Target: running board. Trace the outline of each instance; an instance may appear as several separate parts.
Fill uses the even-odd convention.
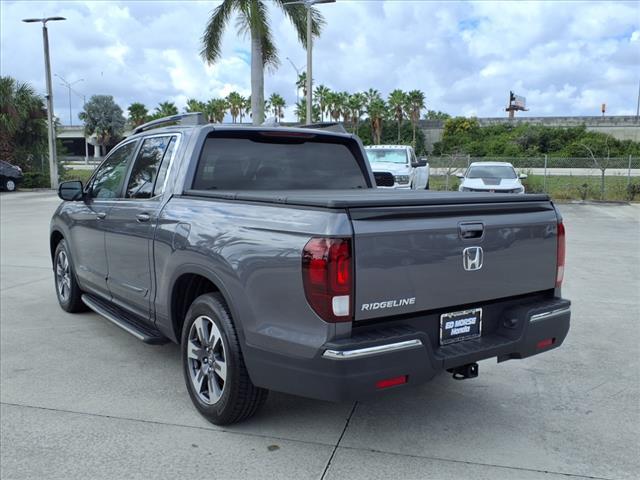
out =
[[[145,343],[158,345],[167,343],[170,341],[156,329],[135,318],[118,307],[95,296],[88,294],[83,294],[81,298],[83,302],[92,310],[135,337]]]

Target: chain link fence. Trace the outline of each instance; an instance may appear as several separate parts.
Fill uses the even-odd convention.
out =
[[[553,198],[565,200],[587,200],[632,201],[640,198],[640,157],[636,156],[601,158],[581,157],[559,158],[546,156],[532,157],[475,157],[461,154],[429,157],[430,172],[431,176],[430,187],[437,190],[458,190],[460,181],[456,175],[463,174],[469,165],[474,162],[510,162],[518,172],[528,176],[522,181],[528,193],[549,193]]]

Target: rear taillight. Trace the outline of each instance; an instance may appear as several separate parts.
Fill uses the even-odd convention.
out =
[[[566,251],[565,240],[565,229],[563,224],[561,220],[557,223],[557,260],[556,283],[556,288],[559,288],[562,284],[564,276],[565,260]]]
[[[313,238],[308,241],[303,250],[302,265],[303,283],[306,297],[309,304],[322,319],[328,322],[338,322],[351,321],[353,313],[353,273],[351,249],[351,240],[342,238]]]

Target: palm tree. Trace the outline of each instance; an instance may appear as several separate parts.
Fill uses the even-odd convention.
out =
[[[177,115],[179,112],[177,106],[172,102],[160,102],[158,106],[157,106],[153,115],[154,118],[161,118],[169,116]]]
[[[387,109],[387,105],[376,90],[371,93],[371,89],[368,93],[369,100],[366,107],[371,125],[372,135],[372,140],[374,144],[380,144],[381,142],[383,123]]]
[[[352,131],[357,135],[358,134],[359,124],[360,119],[361,119],[366,102],[366,96],[362,93],[356,93],[349,96],[348,103],[348,107],[351,113],[351,118],[353,127]]]
[[[320,121],[323,122],[324,120],[324,113],[327,106],[327,102],[328,96],[331,92],[329,88],[323,85],[318,85],[313,93],[314,98],[317,103],[319,107],[320,113]]]
[[[240,116],[241,122],[242,124],[242,119],[244,115],[251,117],[251,96],[247,96],[249,97],[243,98],[243,102],[241,107]]]
[[[185,112],[190,113],[198,112],[205,113],[206,109],[206,106],[204,102],[194,99],[188,99],[186,103],[186,105]]]
[[[277,121],[284,117],[284,108],[286,107],[286,103],[283,97],[276,93],[273,93],[268,100],[268,105],[270,110],[272,110]]]
[[[298,74],[298,80],[297,78],[296,84],[297,90],[302,90],[303,92],[303,97],[306,98],[307,90],[307,81],[306,72],[301,72],[303,73]]]
[[[207,114],[208,120],[211,123],[222,123],[226,114],[228,108],[228,104],[226,100],[221,98],[215,98],[211,99],[207,102],[205,110]]]
[[[131,126],[136,127],[146,122],[148,118],[148,111],[145,105],[139,102],[133,102],[128,108],[128,115]]]
[[[400,143],[401,137],[401,129],[402,121],[405,115],[404,109],[407,101],[407,97],[406,93],[399,89],[394,89],[390,94],[388,100],[388,104],[390,111],[391,115],[396,119],[398,131],[397,132],[397,142]]]
[[[35,90],[28,84],[19,82],[8,76],[1,76],[0,81],[0,159],[17,164],[24,168],[29,166],[25,163],[31,159],[45,154],[47,146],[47,131],[46,112],[43,98],[36,94]]]
[[[298,121],[303,122],[306,117],[306,101],[307,100],[303,99],[295,104],[295,112],[296,116],[301,120]],[[320,122],[320,110],[318,104],[312,104],[312,122]]]
[[[249,34],[251,39],[251,82],[253,123],[258,125],[264,122],[264,66],[276,68],[279,62],[269,22],[267,4],[266,0],[224,0],[221,4],[214,10],[206,26],[202,39],[202,48],[200,54],[208,64],[213,64],[221,57],[223,32],[234,12],[238,15],[236,23],[239,33],[244,35]],[[306,18],[307,10],[304,4],[287,4],[287,0],[274,0],[270,3],[277,5],[289,19],[295,28],[301,43],[306,48],[307,43]],[[312,35],[319,36],[324,19],[317,9],[311,7],[312,25]]]
[[[406,110],[408,111],[409,115],[412,125],[413,133],[413,137],[412,144],[415,149],[416,141],[416,131],[420,118],[421,111],[426,107],[425,102],[425,96],[423,92],[419,90],[413,90],[407,93],[407,101]]]
[[[233,123],[237,123],[237,120],[241,113],[243,109],[245,99],[239,93],[234,91],[229,94],[226,98],[229,108]]]

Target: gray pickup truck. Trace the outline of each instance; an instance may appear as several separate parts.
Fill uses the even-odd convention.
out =
[[[333,401],[363,398],[387,389],[420,384],[447,370],[457,379],[478,376],[478,360],[524,358],[559,347],[569,332],[570,302],[561,297],[565,253],[564,229],[560,215],[546,195],[506,195],[378,189],[358,137],[315,129],[272,127],[243,127],[205,124],[199,115],[183,115],[143,125],[111,151],[84,187],[79,181],[61,183],[58,195],[63,199],[51,222],[50,246],[58,301],[63,309],[74,313],[88,307],[146,343],[179,342],[187,390],[197,409],[212,423],[227,424],[249,418],[263,404],[269,390]]]

